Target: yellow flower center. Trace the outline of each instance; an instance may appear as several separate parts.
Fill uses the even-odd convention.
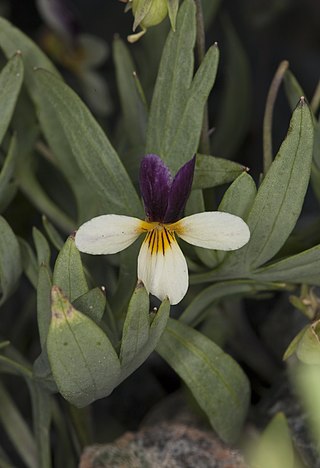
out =
[[[160,254],[165,255],[165,252],[170,248],[172,243],[176,242],[174,230],[171,229],[171,225],[156,222],[152,222],[142,221],[140,228],[142,232],[148,232],[143,242],[146,243],[151,254],[154,255]]]

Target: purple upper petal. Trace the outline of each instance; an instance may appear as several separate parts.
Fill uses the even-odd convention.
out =
[[[142,160],[140,168],[140,189],[144,204],[146,215],[149,221],[156,221],[163,222],[167,210],[168,200],[172,179],[169,169],[163,162],[160,157],[154,154],[148,154]]]
[[[195,156],[183,166],[179,170],[174,178],[169,192],[167,208],[165,214],[163,221],[166,223],[170,223],[174,222],[178,220],[182,217],[185,206],[191,191],[192,184],[195,166]]]

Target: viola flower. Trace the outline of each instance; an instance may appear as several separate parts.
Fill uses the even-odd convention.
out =
[[[177,304],[182,300],[188,290],[188,272],[186,260],[176,240],[176,235],[187,242],[196,246],[226,251],[239,249],[249,241],[250,233],[247,224],[240,218],[234,215],[222,212],[205,212],[182,217],[191,189],[195,165],[195,157],[181,167],[173,179],[168,168],[156,154],[147,154],[142,161],[140,171],[140,187],[145,209],[146,219],[142,220],[132,217],[113,214],[98,216],[83,224],[75,234],[75,244],[80,251],[91,254],[111,254],[119,252],[131,245],[141,234],[145,234],[138,258],[138,279],[142,281],[147,291],[162,300],[168,297],[171,304]]]

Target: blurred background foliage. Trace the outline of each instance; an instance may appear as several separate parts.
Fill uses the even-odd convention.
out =
[[[220,59],[215,86],[208,102],[211,155],[235,161],[249,169],[257,184],[264,169],[263,148],[263,123],[269,88],[279,64],[286,59],[290,70],[284,73],[285,88],[281,88],[273,108],[272,155],[276,154],[287,130],[291,112],[301,95],[306,96],[318,117],[320,62],[320,3],[316,0],[281,0],[263,1],[203,0],[207,48],[215,42],[219,45]],[[0,187],[6,190],[1,212],[8,224],[0,225],[1,235],[10,237],[11,228],[19,239],[23,263],[28,258],[26,275],[21,276],[21,264],[1,276],[10,284],[19,277],[19,287],[13,292],[10,286],[1,309],[0,346],[6,349],[6,358],[22,363],[32,362],[41,354],[35,310],[43,298],[36,297],[35,289],[39,267],[41,279],[47,288],[51,280],[51,269],[66,238],[80,223],[104,207],[91,204],[87,190],[84,204],[76,200],[67,181],[71,169],[64,165],[64,173],[52,161],[52,155],[39,135],[39,130],[29,97],[23,88],[13,120],[15,129],[23,128],[26,139],[4,137],[1,158],[11,161],[4,181],[0,178]],[[302,362],[310,363],[310,356],[318,355],[318,289],[307,286],[269,293],[268,288],[240,284],[234,298],[219,302],[219,293],[215,302],[196,295],[204,290],[196,281],[188,300],[197,314],[197,303],[192,302],[197,296],[202,315],[193,320],[190,307],[184,311],[185,322],[199,327],[201,332],[232,355],[243,367],[251,383],[253,409],[251,420],[259,427],[265,427],[268,412],[275,395],[284,388],[289,393],[283,356],[296,353]],[[51,56],[58,70],[87,103],[123,161],[136,189],[139,163],[145,144],[147,120],[143,106],[149,109],[163,47],[169,30],[168,20],[153,28],[136,44],[129,46],[125,41],[132,28],[133,19],[131,13],[124,14],[124,4],[115,0],[67,0],[66,4],[77,18],[81,32],[98,37],[105,42],[103,60],[96,62],[95,70],[106,85],[105,105],[95,108],[73,68]],[[51,438],[56,466],[66,459],[75,464],[84,444],[112,440],[126,430],[135,430],[151,408],[169,394],[181,388],[179,378],[158,355],[152,354],[149,360],[117,388],[110,397],[98,401],[88,410],[75,410],[61,398],[53,403],[54,434]],[[29,393],[21,378],[6,374],[0,387],[1,419],[0,436],[1,444],[17,466],[36,466],[36,447],[29,428],[32,418]],[[314,154],[313,189],[308,190],[301,218],[294,232],[277,258],[310,248],[319,243],[319,161]],[[35,1],[3,0],[0,5],[2,14],[41,46],[46,25]],[[102,263],[88,257],[85,264],[89,272],[94,271],[95,284],[104,284],[108,278],[107,298],[110,291],[114,293],[111,306],[123,312],[134,286],[134,277],[125,298],[117,287],[118,257]],[[227,186],[206,189],[204,199],[207,209],[217,209]],[[195,275],[204,271],[198,262],[199,258],[209,267],[222,260],[190,252],[190,265]],[[126,106],[128,94],[121,94],[121,79],[132,72],[124,67],[133,60],[137,75],[129,88],[130,106]],[[283,437],[286,453],[292,451],[287,425],[279,415],[270,423]],[[30,395],[45,421],[49,404],[34,385]],[[262,459],[273,436],[269,426],[261,450],[252,456]],[[306,389],[300,371],[297,386],[307,402],[306,407],[310,410],[311,398]],[[17,164],[16,147],[26,156],[36,141],[37,152]],[[120,271],[121,284],[127,284],[127,271]],[[180,316],[183,309],[178,305],[172,312],[174,317]],[[306,372],[306,380],[317,381],[317,376]],[[314,452],[306,454],[306,459],[315,464]],[[139,107],[139,120],[132,111],[135,105]],[[132,265],[124,258],[124,263],[132,272]],[[75,186],[82,192],[75,173]],[[55,438],[65,443],[57,448]],[[6,183],[11,182],[13,171],[16,175],[14,184]],[[12,252],[17,252],[18,245],[11,245]],[[222,281],[218,291],[224,297]],[[144,95],[139,95],[139,79]],[[287,348],[299,331],[298,339]],[[319,430],[316,421],[313,425],[315,433]],[[25,419],[15,413],[18,408]],[[241,295],[254,295],[240,300]],[[0,62],[7,63],[3,54]],[[6,347],[8,339],[13,347]],[[127,61],[118,60],[125,55]]]

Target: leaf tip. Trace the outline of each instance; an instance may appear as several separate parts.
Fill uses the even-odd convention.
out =
[[[306,100],[304,96],[301,96],[298,104],[299,107],[303,107],[306,103]]]

